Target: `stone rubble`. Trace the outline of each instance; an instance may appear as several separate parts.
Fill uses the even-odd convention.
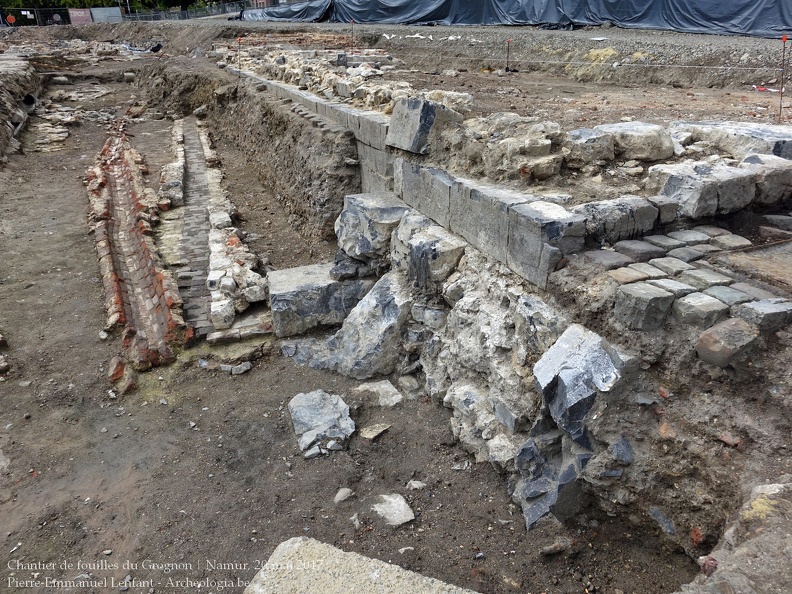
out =
[[[331,441],[341,444],[355,432],[355,424],[349,415],[349,407],[340,396],[328,393],[321,390],[298,394],[288,403],[288,408],[300,450],[305,452],[316,447],[322,454],[327,451]]]

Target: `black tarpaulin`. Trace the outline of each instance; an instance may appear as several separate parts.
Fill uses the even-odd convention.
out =
[[[591,25],[609,21],[621,27],[671,30],[698,33],[733,34],[773,37],[792,32],[792,0],[467,0],[314,0],[309,2],[243,11],[243,20],[379,23],[391,24],[496,25],[576,24]]]

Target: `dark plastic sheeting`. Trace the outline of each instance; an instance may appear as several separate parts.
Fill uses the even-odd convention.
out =
[[[769,37],[778,37],[783,33],[792,33],[792,0],[314,0],[309,2],[261,9],[244,10],[243,20],[293,21],[314,22],[318,21],[399,24],[494,25],[581,24],[592,25],[609,21],[621,27],[671,30],[698,33],[733,34]]]

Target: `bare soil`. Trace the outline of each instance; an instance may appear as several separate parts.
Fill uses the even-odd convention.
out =
[[[108,136],[104,126],[87,121],[75,126],[60,152],[13,154],[0,172],[0,330],[7,338],[12,371],[0,385],[0,591],[57,592],[65,589],[44,579],[71,579],[88,573],[109,582],[71,592],[114,592],[127,574],[140,582],[130,592],[194,591],[184,580],[211,580],[205,591],[219,591],[222,580],[234,583],[222,591],[240,592],[280,541],[302,534],[481,592],[666,593],[691,580],[699,568],[680,551],[668,549],[659,536],[623,518],[608,518],[592,508],[565,526],[549,521],[527,534],[519,510],[507,498],[505,480],[488,466],[475,464],[453,441],[447,411],[426,400],[410,401],[388,410],[357,401],[350,391],[358,382],[298,366],[280,356],[274,344],[246,375],[234,376],[198,368],[196,361],[206,350],[186,350],[174,365],[145,374],[138,393],[111,399],[106,374],[108,362],[120,349],[119,337],[99,338],[105,319],[95,252],[85,219],[88,207],[82,176]],[[567,127],[637,118],[661,122],[679,118],[772,119],[772,98],[737,88],[619,87],[604,83],[584,84],[545,73],[518,72],[501,77],[473,66],[453,79],[437,74],[423,62],[404,58],[411,73],[398,75],[416,86],[473,92],[481,115],[498,110],[545,115]],[[278,268],[331,259],[336,246],[299,238],[275,200],[257,182],[257,173],[244,166],[243,148],[218,142],[217,150],[245,230],[260,237],[252,245]],[[374,443],[353,435],[348,451],[305,461],[299,452],[285,405],[295,394],[315,389],[341,394],[352,406],[357,427],[386,422],[392,427]],[[169,121],[145,118],[129,124],[132,140],[154,173],[168,158]],[[373,496],[394,492],[405,494],[416,512],[416,521],[396,529],[379,524],[369,509]],[[111,92],[89,106],[113,109],[120,118],[141,91],[130,85],[105,81]],[[94,74],[113,76],[129,65],[107,61]],[[332,499],[339,487],[350,487],[357,495],[337,506]],[[428,484],[424,489],[409,491],[405,485],[411,478]],[[361,523],[357,529],[350,519],[356,512]]]

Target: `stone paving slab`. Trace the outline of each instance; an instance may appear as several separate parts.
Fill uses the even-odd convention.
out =
[[[666,251],[661,248],[644,241],[636,240],[627,240],[618,242],[614,245],[614,249],[618,252],[632,258],[638,262],[646,262],[655,258],[661,258],[666,255]]]
[[[700,292],[696,292],[678,299],[673,304],[672,311],[675,319],[684,324],[690,324],[704,328],[708,328],[721,319],[727,317],[729,310],[729,306],[715,298]]]
[[[678,274],[687,270],[693,270],[695,267],[680,259],[672,257],[662,257],[664,258],[653,259],[648,262],[650,264],[672,276],[676,276]]]
[[[698,289],[690,285],[671,279],[667,279],[650,280],[649,283],[671,293],[678,298],[698,291]]]
[[[698,260],[704,257],[705,253],[697,249],[689,247],[684,247],[671,250],[667,254],[670,257],[676,258],[685,262],[690,262]]]
[[[614,251],[601,249],[603,250],[594,250],[585,252],[584,255],[594,263],[608,270],[619,268],[634,263],[634,260],[628,256]]]
[[[733,278],[711,270],[698,269],[685,271],[679,275],[678,280],[696,287],[702,291],[716,285],[728,285],[733,283]]]

